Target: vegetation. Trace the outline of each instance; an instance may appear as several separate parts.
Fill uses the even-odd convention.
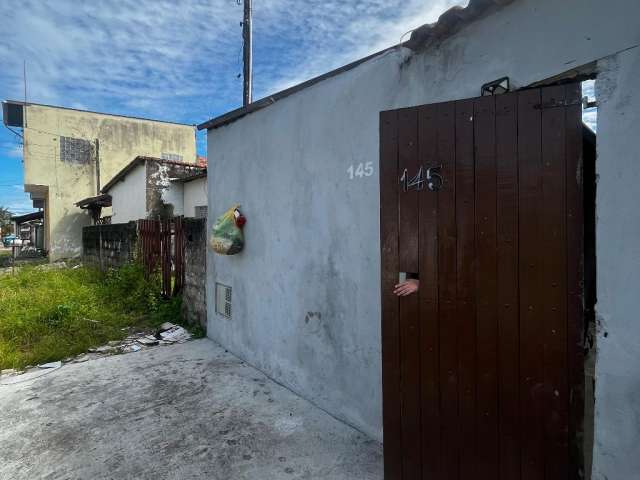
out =
[[[23,267],[14,275],[0,275],[0,368],[20,368],[29,365],[58,360],[85,352],[89,347],[101,345],[110,340],[123,339],[128,333],[126,326],[141,329],[156,327],[166,321],[180,323],[180,298],[165,300],[159,294],[160,290],[159,279],[155,276],[145,280],[141,265],[131,264],[104,274],[98,270],[88,267],[53,269],[44,269],[37,267]]]
[[[5,235],[11,233],[12,228],[11,227],[11,218],[12,214],[7,208],[0,206],[0,237]]]

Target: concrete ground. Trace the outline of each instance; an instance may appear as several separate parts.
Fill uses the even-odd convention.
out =
[[[381,446],[275,383],[207,339],[75,364],[69,364],[38,378],[0,387],[0,479],[54,479],[218,479],[222,480],[321,479],[383,479]]]

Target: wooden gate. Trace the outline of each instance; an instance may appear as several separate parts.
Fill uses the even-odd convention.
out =
[[[495,479],[580,479],[583,405],[583,313],[582,296],[583,228],[580,84],[567,84],[500,95],[382,112],[380,134],[383,384],[385,475],[386,480]],[[392,292],[401,272],[419,274],[419,294],[397,298]]]
[[[184,241],[183,220],[182,216],[167,220],[138,220],[139,246],[141,257],[147,276],[159,269],[161,277],[161,294],[167,297],[178,294],[182,291],[184,284]]]

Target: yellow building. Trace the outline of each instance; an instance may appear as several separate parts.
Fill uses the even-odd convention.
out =
[[[137,156],[147,156],[191,163],[196,161],[195,127],[188,125],[29,103],[7,100],[3,105],[4,125],[23,128],[24,190],[30,193],[35,208],[45,208],[45,248],[49,253],[50,261],[79,256],[82,252],[82,227],[90,224],[90,216],[75,205],[78,200],[98,194],[101,187]]]

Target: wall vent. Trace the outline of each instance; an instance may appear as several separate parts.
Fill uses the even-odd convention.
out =
[[[216,313],[217,313],[227,318],[232,318],[232,288],[228,286],[218,283],[216,283],[216,290],[215,288],[216,296]]]
[[[204,206],[195,206],[195,218],[202,218],[206,219],[207,217],[207,207],[206,205]]]

